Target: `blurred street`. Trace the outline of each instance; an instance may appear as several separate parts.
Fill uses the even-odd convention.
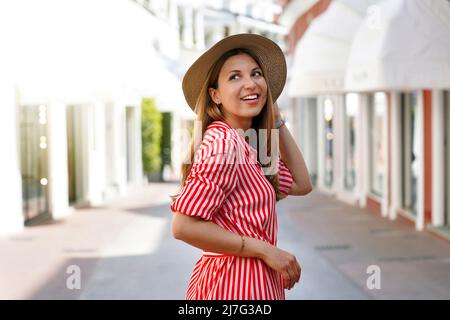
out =
[[[172,238],[170,231],[171,214],[168,195],[177,191],[177,183],[155,183],[130,192],[131,196],[120,198],[101,207],[77,210],[62,221],[28,228],[14,235],[0,238],[0,251],[7,260],[0,264],[0,299],[184,299],[184,291],[194,264],[201,255],[198,250]],[[306,197],[290,197],[278,203],[279,231],[278,243],[280,247],[295,254],[302,267],[301,281],[291,290],[286,292],[286,299],[450,299],[450,254],[447,242],[428,233],[415,231],[413,225],[400,220],[390,221],[364,209],[348,205],[315,191]],[[368,289],[366,283],[369,276],[366,269],[372,264],[380,267],[381,289]],[[68,289],[67,284],[71,274],[69,266],[78,266],[81,273],[81,289]]]
[[[268,72],[276,67],[284,84],[276,103],[290,133],[301,151],[315,190],[304,197],[290,197],[278,203],[278,247],[295,254],[302,267],[301,282],[286,293],[286,299],[450,299],[450,1],[440,0],[115,0],[75,1],[65,0],[0,0],[0,93],[2,152],[8,156],[0,157],[0,299],[184,299],[188,280],[202,252],[172,237],[170,202],[181,177],[186,176],[186,156],[202,119],[222,119],[206,93],[200,96],[203,106],[191,109],[186,100],[185,74],[197,59],[221,39],[238,34],[259,34],[274,42],[284,53],[286,68],[271,61],[270,67],[258,59],[266,85],[274,91]],[[229,103],[217,107],[223,116]],[[244,90],[244,82],[237,81],[236,90]],[[235,116],[250,117],[244,110]],[[275,105],[268,98],[265,108]]]

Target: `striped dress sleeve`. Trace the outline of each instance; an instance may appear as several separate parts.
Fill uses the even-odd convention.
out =
[[[283,160],[279,159],[278,162],[278,166],[279,188],[280,192],[281,192],[287,196],[292,186],[293,180],[291,173],[287,167]]]
[[[224,201],[235,187],[237,179],[237,164],[235,160],[236,146],[234,140],[218,137],[205,136],[201,144],[196,153],[193,165],[179,196],[171,205],[171,211],[178,212],[191,216],[200,217],[208,221],[212,220],[214,213],[218,211]]]

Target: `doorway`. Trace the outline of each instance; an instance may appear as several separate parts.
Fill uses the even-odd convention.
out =
[[[332,188],[334,179],[334,120],[335,108],[334,101],[330,98],[325,98],[323,101],[323,117],[322,121],[324,121],[324,140],[325,138],[324,144],[325,148],[324,153],[324,181],[324,185],[328,188]]]
[[[384,92],[377,92],[370,96],[369,121],[369,139],[370,143],[369,152],[370,182],[370,193],[381,198],[385,196],[384,183],[387,178],[385,175],[385,170],[387,163],[385,131],[386,133],[387,101],[387,94]]]
[[[134,167],[135,167],[136,147],[135,142],[136,129],[135,116],[135,108],[127,105],[126,110],[126,152],[127,182],[130,183],[136,179]]]
[[[48,164],[47,117],[47,107],[44,105],[22,106],[20,109],[20,134],[21,138],[20,143],[21,157],[22,194],[23,212],[25,225],[29,225],[38,224],[51,218],[49,211],[49,180],[48,175],[49,171]]]
[[[344,122],[344,169],[345,167],[344,183],[345,189],[349,191],[353,191],[355,187],[356,183],[356,141],[355,137],[356,133],[356,118],[358,111],[358,95],[354,93],[350,93],[345,95]]]
[[[67,148],[68,170],[68,189],[69,205],[75,205],[82,200],[83,196],[82,148],[83,143],[82,130],[82,106],[68,105],[66,108]]]
[[[418,147],[419,149],[418,130],[419,120],[417,116],[417,104],[418,100],[417,93],[402,93],[401,95],[402,131],[401,129],[402,145],[402,207],[407,211],[416,217],[417,211],[417,184],[419,171],[418,158]]]

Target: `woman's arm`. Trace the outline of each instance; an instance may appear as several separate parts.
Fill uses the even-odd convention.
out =
[[[236,255],[244,257],[252,257],[261,259],[270,267],[282,274],[284,281],[284,288],[290,289],[300,279],[301,269],[295,257],[289,253],[278,248],[264,241],[249,237],[245,237],[245,242],[244,249],[241,251],[242,243],[241,236],[240,236],[225,229],[212,222],[204,220],[200,218],[188,216],[182,213],[175,212],[172,222],[172,233],[174,237],[202,250],[218,253]]]
[[[283,160],[291,173],[293,180],[292,186],[289,192],[290,195],[305,195],[312,191],[312,185],[307,167],[301,152],[290,132],[286,125],[282,125],[279,130],[280,152],[281,159]],[[275,115],[275,120],[281,119],[281,114],[276,103],[274,103]]]
[[[251,257],[262,258],[269,244],[263,241],[257,239],[246,237],[244,248],[241,253],[242,241],[240,236],[225,229],[212,222],[196,217],[192,217],[175,211],[172,223],[172,233],[175,239],[181,240],[193,246],[203,250],[218,253],[236,255],[247,257]]]

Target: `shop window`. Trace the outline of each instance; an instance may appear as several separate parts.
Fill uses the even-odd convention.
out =
[[[369,119],[370,133],[370,181],[371,193],[381,197],[384,195],[383,188],[385,176],[384,175],[386,163],[385,144],[384,133],[385,135],[385,118],[387,115],[387,95],[383,92],[378,92],[371,96],[371,100],[369,113],[370,121]]]
[[[317,158],[318,160],[317,147],[318,143],[317,130],[317,120],[318,114],[317,110],[318,100],[315,96],[314,98],[308,97],[310,98],[305,98],[306,107],[307,109],[306,116],[302,118],[302,128],[307,128],[307,130],[301,131],[303,136],[308,140],[308,147],[305,151],[305,154],[309,152],[308,157],[309,161],[308,165],[308,169],[313,185],[317,185],[318,174],[317,172],[318,168]]]
[[[402,202],[402,207],[414,215],[417,213],[417,183],[419,171],[418,160],[418,128],[419,120],[417,116],[417,93],[406,93],[401,95],[402,121]]]
[[[333,155],[334,133],[333,129],[334,117],[334,106],[333,102],[330,98],[326,98],[323,105],[323,109],[325,134],[324,133],[325,140],[324,175],[324,185],[331,188],[333,184]]]
[[[345,184],[345,188],[349,191],[352,191],[354,189],[356,181],[356,171],[355,167],[356,163],[355,146],[355,134],[356,130],[355,126],[358,107],[358,98],[357,94],[348,94],[345,96],[345,100],[344,135],[344,146],[345,168],[345,176],[344,180]]]
[[[127,159],[126,164],[127,182],[130,183],[136,180],[135,172],[135,163],[134,159],[136,152],[135,135],[136,131],[135,110],[134,106],[127,106],[125,109],[125,129],[126,137],[125,141],[126,159]]]
[[[20,141],[21,159],[22,195],[23,210],[25,225],[29,225],[42,222],[50,218],[49,209],[49,199],[48,190],[49,186],[48,167],[48,146],[47,123],[47,108],[44,104],[37,106],[22,106],[20,110],[20,131],[21,137]]]

